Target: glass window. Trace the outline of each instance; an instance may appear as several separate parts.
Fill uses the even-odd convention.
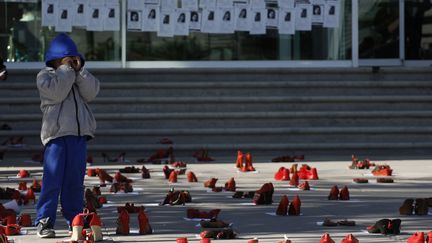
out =
[[[363,59],[376,58],[399,58],[399,0],[361,0],[359,3],[359,58]]]
[[[49,47],[49,43],[58,33],[51,27],[41,27],[41,0],[27,3],[11,2],[0,2],[0,55],[9,62],[20,62],[43,61],[45,50]],[[79,50],[86,59],[90,61],[120,61],[121,57],[120,37],[120,31],[112,32],[98,32],[88,31],[74,27],[70,35],[77,45]]]
[[[430,0],[409,0],[405,2],[405,41],[406,59],[416,60],[425,59],[432,59],[432,4]]]
[[[210,34],[198,32],[190,32],[188,36],[167,38],[165,37],[157,37],[156,32],[127,32],[127,60],[132,61],[165,60],[347,60],[351,58],[351,1],[341,1],[341,11],[339,28],[326,28],[316,25],[312,26],[312,31],[296,31],[295,35],[280,35],[276,29],[267,29],[266,35],[251,35],[246,32],[236,32],[233,34]]]

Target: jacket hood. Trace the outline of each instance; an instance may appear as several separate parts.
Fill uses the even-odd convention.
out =
[[[79,56],[81,60],[82,64],[82,66],[84,66],[85,60],[82,55],[78,52],[77,47],[73,40],[66,34],[65,33],[61,33],[58,35],[51,41],[50,46],[48,50],[45,55],[45,62],[48,67],[48,62],[49,62],[56,59],[61,59],[68,56]]]

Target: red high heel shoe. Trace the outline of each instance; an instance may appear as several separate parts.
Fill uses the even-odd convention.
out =
[[[320,241],[320,243],[335,243],[333,239],[332,239],[328,233],[325,233],[322,237]]]
[[[8,224],[5,228],[5,230],[4,231],[7,236],[18,235],[20,235],[21,231],[20,233],[21,227],[19,225],[15,224]]]
[[[407,239],[407,243],[423,243],[425,242],[424,233],[425,232],[417,232],[412,235],[412,236]]]
[[[232,178],[228,180],[225,184],[225,188],[224,186],[225,191],[230,191],[235,192],[236,190],[236,183],[233,177]]]
[[[299,178],[297,173],[293,173],[290,180],[289,185],[297,187],[299,184]]]
[[[150,173],[148,169],[144,166],[141,168],[141,174],[143,179],[149,179],[150,177]]]
[[[243,168],[244,154],[239,150],[238,149],[236,163],[236,168],[240,168],[239,169]]]
[[[19,181],[18,190],[23,191],[27,190],[27,183],[25,181],[21,181],[20,183]]]
[[[92,177],[93,177],[97,176],[96,169],[94,168],[87,168],[87,176]]]
[[[177,183],[177,172],[173,171],[172,170],[168,179],[169,182],[172,183]]]
[[[276,173],[275,172],[274,179],[279,181],[283,179],[285,177],[286,179],[286,176],[284,176],[284,173],[287,173],[284,171],[288,170],[284,167],[280,167]],[[289,169],[288,171],[288,181],[289,179]]]
[[[308,182],[309,181],[305,181],[297,187],[301,190],[307,191],[305,190],[310,190],[310,186]]]
[[[149,221],[145,213],[144,214],[144,210],[140,210],[138,214],[139,230],[139,234],[141,235],[152,234],[152,229],[149,223]]]
[[[114,177],[115,182],[122,183],[132,183],[132,180],[128,178],[127,177],[122,175],[120,172],[116,172],[115,176]]]
[[[95,213],[93,213],[89,224],[93,235],[93,240],[95,241],[99,241],[103,240],[103,236],[101,228],[102,224],[100,217]]]
[[[83,231],[84,226],[84,222],[83,218],[81,214],[79,214],[75,216],[72,222],[72,230],[71,241],[80,241],[85,240],[85,239],[82,233]]]
[[[375,176],[391,176],[392,174],[392,170],[389,165],[378,165],[373,169],[372,174]]]
[[[17,177],[21,178],[25,178],[30,177],[30,172],[26,170],[22,169],[22,171],[21,169],[17,175]]]
[[[329,194],[328,196],[328,200],[338,200],[339,194],[339,190],[337,186],[335,184],[331,189]]]
[[[35,192],[41,192],[41,188],[42,186],[40,182],[36,180],[33,180],[32,185],[30,188]]]
[[[28,188],[24,201],[27,202],[31,201],[32,199],[33,203],[34,204],[35,204],[36,198],[34,193],[32,189],[30,188]]]
[[[304,163],[298,172],[298,175],[300,179],[307,180],[317,180],[318,178],[318,176],[316,168],[312,168],[309,166],[305,164]]]
[[[196,175],[191,171],[190,170],[187,174],[187,178],[188,182],[198,182]]]
[[[343,243],[359,243],[358,239],[351,234],[349,234],[340,242]]]
[[[288,212],[288,208],[289,202],[288,197],[285,195],[284,194],[281,198],[280,202],[276,211],[276,215],[286,216]]]
[[[255,192],[255,194],[253,198],[253,203],[256,205],[268,204],[272,204],[273,201],[272,198],[274,192],[274,188],[272,183],[264,183],[261,188]]]
[[[174,171],[174,169],[170,169],[166,164],[163,168],[163,172],[165,177],[165,179],[169,179],[169,177],[172,171]]]
[[[246,162],[244,163],[246,163],[245,167],[242,168],[241,171],[246,172],[255,171],[255,168],[253,166],[252,157],[251,153],[246,153],[245,158]]]
[[[18,224],[23,227],[29,227],[33,226],[31,218],[32,217],[28,214],[21,214],[18,219]]]
[[[339,196],[339,200],[350,200],[349,190],[348,190],[347,186],[344,186],[340,191]]]
[[[204,187],[210,188],[214,188],[218,179],[216,178],[210,178],[210,179],[204,182]]]
[[[301,212],[301,203],[300,199],[298,195],[296,195],[293,199],[290,205],[291,207],[292,205],[292,209],[290,208],[289,210],[288,215],[293,216],[299,216]]]
[[[122,210],[119,214],[117,221],[117,225],[116,234],[127,235],[129,235],[130,231],[129,224],[129,215],[127,211],[126,210]]]
[[[113,181],[113,177],[108,174],[105,170],[98,168],[97,167],[96,172],[97,174],[101,183],[102,184],[104,185],[106,181],[110,182],[111,184]]]

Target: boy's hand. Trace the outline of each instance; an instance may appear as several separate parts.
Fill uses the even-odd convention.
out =
[[[73,67],[73,61],[72,57],[63,57],[65,58],[61,59],[61,65],[67,65]]]
[[[72,57],[72,67],[76,72],[80,71],[81,67],[81,58],[77,56],[73,56],[75,57]]]

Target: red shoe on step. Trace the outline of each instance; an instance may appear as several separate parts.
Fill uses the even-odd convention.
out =
[[[276,215],[285,216],[288,214],[288,209],[289,201],[287,196],[285,195],[283,195],[280,200],[280,202],[276,211]]]
[[[196,175],[191,171],[188,171],[187,174],[187,178],[188,182],[198,182]]]
[[[328,196],[328,200],[338,200],[339,196],[339,190],[337,186],[335,184],[331,189],[329,194]]]
[[[335,242],[330,236],[328,233],[325,233],[322,237],[320,241],[320,243],[335,243]]]

